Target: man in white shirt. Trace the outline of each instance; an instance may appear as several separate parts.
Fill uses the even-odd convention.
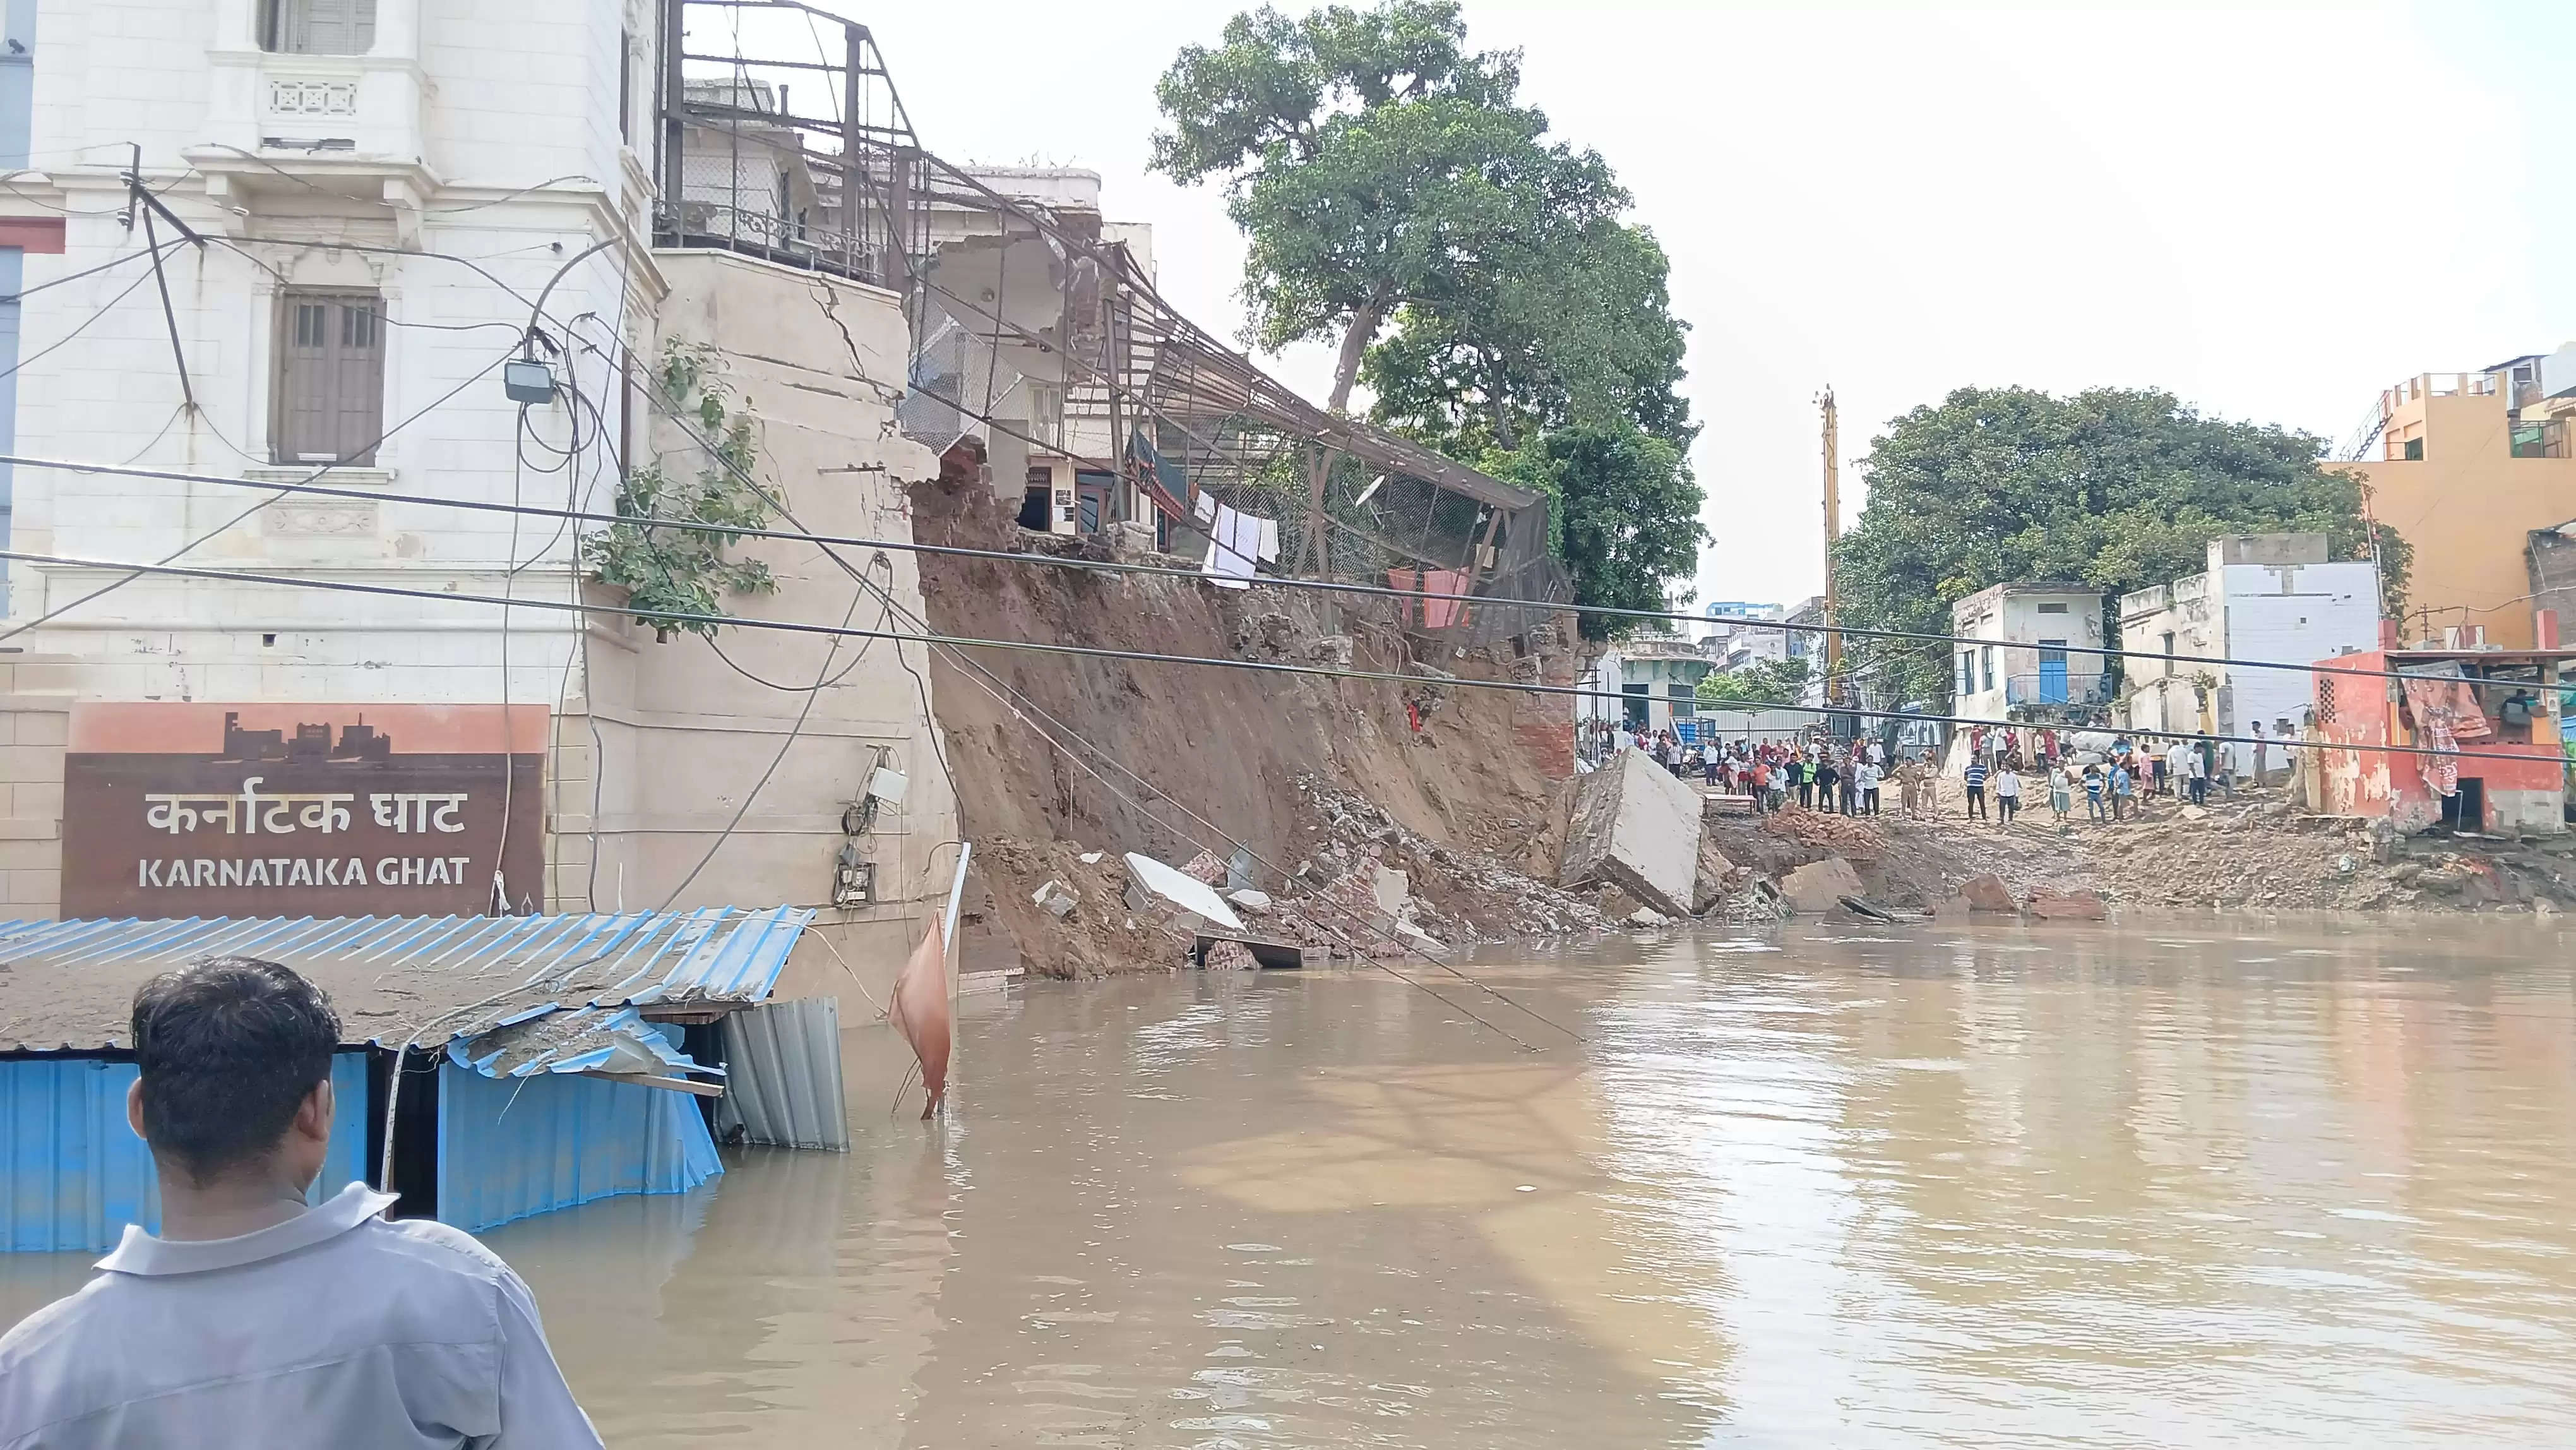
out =
[[[159,1237],[132,1226],[86,1288],[33,1314],[0,1340],[0,1450],[80,1450],[107,1446],[479,1448],[600,1446],[553,1360],[527,1286],[467,1233],[430,1221],[387,1222],[379,1215],[394,1199],[356,1183],[311,1209],[304,1195],[323,1165],[335,1108],[328,1070],[341,1028],[324,995],[282,965],[221,957],[154,978],[136,994],[131,1033],[140,1076],[128,1096],[128,1119],[153,1151],[164,1213]]]
[[[1995,819],[1998,825],[2008,825],[2016,818],[2021,794],[2021,779],[2009,758],[1992,777],[1991,788],[1995,806]]]

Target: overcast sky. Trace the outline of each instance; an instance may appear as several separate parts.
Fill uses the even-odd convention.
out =
[[[1845,458],[1857,461],[1889,418],[1967,385],[2164,387],[2205,411],[2348,438],[2381,387],[2413,372],[2465,370],[2576,339],[2576,175],[2566,167],[2576,3],[2151,7],[1582,3],[1466,0],[1471,43],[1525,51],[1525,98],[1547,110],[1559,135],[1603,153],[1672,257],[1675,310],[1692,325],[1688,388],[1704,430],[1693,459],[1709,499],[1698,598],[1793,601],[1821,588],[1820,453],[1813,396],[1830,383],[1842,401]],[[1213,190],[1183,190],[1145,172],[1155,79],[1183,42],[1212,41],[1237,4],[1170,0],[879,6],[835,0],[874,29],[926,147],[954,161],[1073,164],[1101,172],[1110,216],[1154,223],[1162,290],[1214,332],[1236,331],[1242,246]],[[1320,399],[1330,356],[1316,347],[1274,361],[1279,374]],[[1847,521],[1864,493],[1846,481]]]

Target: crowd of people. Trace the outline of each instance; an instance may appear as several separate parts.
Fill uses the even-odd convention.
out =
[[[1598,721],[1585,746],[1598,759],[1619,748],[1634,748],[1674,774],[1730,794],[1749,797],[1756,812],[1778,811],[1790,805],[1848,815],[1880,815],[1890,786],[1900,815],[1926,817],[1936,812],[1941,769],[1932,750],[1894,749],[1876,739],[1847,742],[1814,734],[1800,741],[1687,739],[1673,731],[1620,728]],[[2144,742],[2116,734],[2106,749],[2078,749],[2067,731],[1977,728],[1970,732],[1961,773],[1966,817],[2007,825],[2020,815],[2025,796],[2043,793],[2055,823],[2069,822],[2080,802],[2088,820],[2108,823],[2135,817],[2143,797],[2163,796],[2203,806],[2213,785],[2233,791],[2225,754],[2206,741]]]

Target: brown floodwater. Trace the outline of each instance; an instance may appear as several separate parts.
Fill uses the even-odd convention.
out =
[[[1457,978],[1338,971],[1034,984],[965,1005],[951,1116],[925,1126],[860,1103],[854,1153],[729,1152],[729,1173],[685,1198],[614,1200],[501,1228],[487,1238],[533,1282],[566,1372],[612,1446],[1358,1446],[2556,1444],[2576,1438],[2576,941],[2543,925],[2445,919],[2379,924],[2178,919],[2109,928],[1796,928],[1776,937],[1701,935],[1485,954]],[[0,1323],[79,1279],[76,1260],[0,1260]]]

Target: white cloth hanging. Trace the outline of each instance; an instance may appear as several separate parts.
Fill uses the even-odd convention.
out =
[[[1223,504],[1216,504],[1209,527],[1210,545],[1203,564],[1203,574],[1222,587],[1240,589],[1249,587],[1249,582],[1255,575],[1254,555],[1258,548],[1259,520],[1242,514]]]

